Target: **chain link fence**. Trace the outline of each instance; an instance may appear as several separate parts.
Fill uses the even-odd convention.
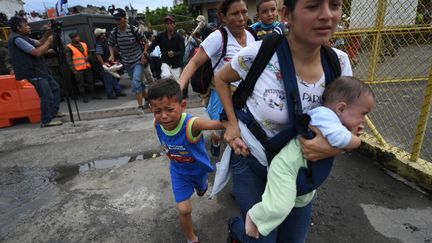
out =
[[[385,147],[395,148],[403,152],[403,156],[412,161],[416,161],[420,158],[432,163],[432,128],[430,110],[432,95],[432,26],[430,14],[432,10],[432,0],[345,0],[342,21],[337,32],[331,42],[333,46],[343,50],[348,54],[352,62],[354,75],[372,86],[376,96],[376,106],[369,116],[368,124],[369,128],[367,132],[375,137],[376,141]]]

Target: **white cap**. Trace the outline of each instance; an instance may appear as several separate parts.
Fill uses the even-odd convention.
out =
[[[206,20],[204,16],[202,15],[198,15],[196,19],[197,21],[201,22],[205,22]]]
[[[95,38],[96,37],[98,37],[102,34],[106,33],[106,29],[96,28],[94,31]]]

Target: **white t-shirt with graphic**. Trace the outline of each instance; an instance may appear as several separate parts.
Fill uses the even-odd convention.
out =
[[[288,123],[289,119],[288,115],[285,91],[277,54],[275,53],[261,75],[258,79],[252,94],[248,99],[246,103],[251,113],[264,130],[268,137],[272,137],[281,131]],[[318,81],[313,84],[306,83],[297,76],[299,91],[304,113],[322,104],[322,95],[325,87],[325,76],[323,72],[322,76]],[[239,75],[244,80],[261,46],[262,41],[258,41],[244,48],[232,59],[231,66]],[[352,69],[347,54],[344,52],[333,48],[339,59],[341,66],[341,76],[352,76]]]
[[[223,40],[221,32],[218,29],[209,35],[200,45],[203,48],[207,55],[211,60],[213,68],[214,66],[222,55]],[[227,44],[226,55],[222,59],[214,70],[215,75],[218,70],[219,70],[227,63],[231,62],[232,58],[243,48],[237,41],[228,29],[228,28],[224,27],[227,32]],[[248,46],[256,41],[254,37],[249,31],[245,30],[246,36],[246,45]],[[232,85],[236,85],[233,82]]]

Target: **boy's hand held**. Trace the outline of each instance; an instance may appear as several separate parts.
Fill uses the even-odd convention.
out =
[[[249,215],[247,212],[245,226],[245,231],[248,236],[257,239],[259,238],[259,232],[257,227],[254,222],[253,222],[249,216]]]

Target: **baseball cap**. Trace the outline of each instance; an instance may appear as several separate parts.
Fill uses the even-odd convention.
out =
[[[123,9],[117,8],[115,13],[113,15],[115,19],[120,19],[126,17],[126,13]]]
[[[168,15],[164,18],[165,23],[166,21],[170,21],[175,22],[174,18],[172,16]]]
[[[106,29],[96,28],[94,31],[95,38],[96,37],[98,37],[102,34],[106,33]]]
[[[198,15],[196,19],[196,21],[203,22],[207,21],[206,20],[204,16],[202,15]]]
[[[75,38],[74,37],[78,36],[78,33],[75,31],[72,32],[67,35],[71,38]]]

